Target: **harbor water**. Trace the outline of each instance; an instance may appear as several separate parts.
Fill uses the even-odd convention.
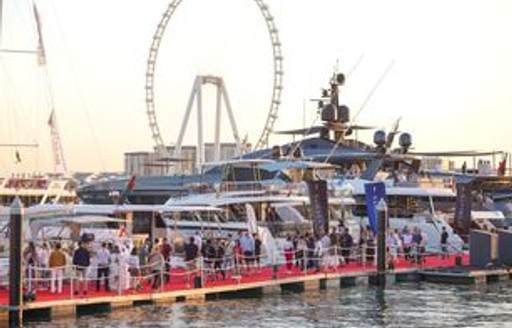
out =
[[[117,311],[105,314],[60,320],[49,322],[30,323],[27,327],[38,328],[49,327],[53,328],[76,327],[224,327],[280,327],[284,328],[307,327],[512,327],[512,283],[508,282],[482,286],[453,286],[416,283],[393,285],[384,290],[373,287],[356,287],[344,289],[333,289],[295,294],[270,295],[260,298],[209,301],[197,304],[177,303],[167,306],[155,306],[149,305]]]

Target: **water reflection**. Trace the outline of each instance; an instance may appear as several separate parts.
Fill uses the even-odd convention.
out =
[[[370,287],[361,287],[345,289],[336,289],[298,294],[288,294],[246,299],[212,301],[200,304],[179,303],[164,307],[144,306],[102,315],[84,317],[48,323],[28,324],[30,328],[105,327],[119,328],[152,327],[280,327],[286,328],[297,327],[459,327],[507,327],[512,320],[512,301],[511,282],[480,287],[460,287],[424,284],[405,284],[389,286],[385,289]]]

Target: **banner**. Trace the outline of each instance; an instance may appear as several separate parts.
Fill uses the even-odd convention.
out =
[[[370,227],[374,235],[378,234],[377,233],[377,211],[376,207],[380,200],[386,197],[385,188],[385,184],[383,182],[379,182],[375,183],[365,183],[365,197],[367,209],[367,214]]]
[[[468,235],[470,231],[471,221],[471,208],[472,206],[471,183],[456,183],[456,195],[455,224],[460,234]]]
[[[313,231],[314,235],[318,238],[328,233],[328,206],[327,183],[325,180],[308,180],[307,183],[311,209],[312,213],[313,227]]]

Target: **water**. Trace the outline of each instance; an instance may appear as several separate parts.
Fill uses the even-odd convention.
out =
[[[27,326],[34,328],[50,327],[54,328],[75,327],[205,327],[281,327],[285,328],[308,327],[512,327],[512,283],[502,283],[479,287],[458,287],[421,283],[393,285],[384,290],[371,287],[357,287],[345,289],[332,289],[324,291],[268,296],[260,298],[213,301],[197,304],[179,303],[164,307],[148,306],[138,307],[106,314],[55,321],[48,323],[32,323]]]

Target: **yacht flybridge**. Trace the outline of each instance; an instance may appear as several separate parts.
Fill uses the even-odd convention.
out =
[[[46,175],[22,175],[0,178],[0,205],[5,206],[9,206],[13,201],[15,197],[19,197],[25,207],[29,207],[35,205],[58,203],[68,204],[77,202],[77,198],[75,190],[75,184],[73,180],[69,178],[59,177],[53,177]]]

